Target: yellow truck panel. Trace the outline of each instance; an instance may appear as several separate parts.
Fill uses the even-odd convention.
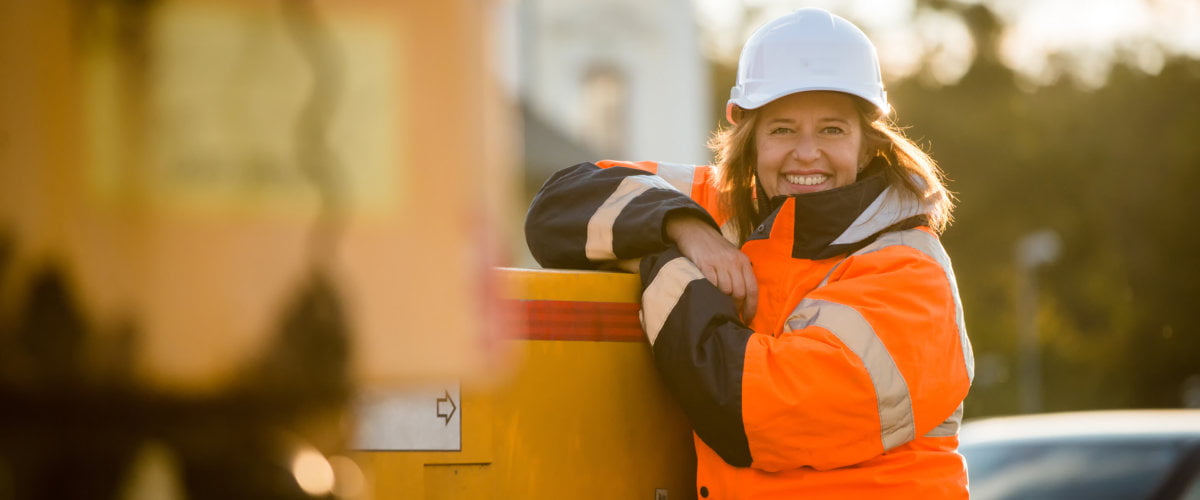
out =
[[[638,278],[634,275],[580,271],[542,271],[503,269],[498,272],[509,302],[520,312],[511,345],[514,364],[510,376],[487,387],[462,387],[462,451],[361,451],[355,457],[372,483],[371,497],[378,499],[409,498],[531,499],[570,498],[671,499],[694,498],[694,454],[689,423],[658,378],[648,344],[643,340],[637,315]],[[558,335],[538,322],[559,315],[574,322]]]

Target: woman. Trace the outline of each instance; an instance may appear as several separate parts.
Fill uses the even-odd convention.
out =
[[[974,367],[953,272],[938,237],[950,219],[952,202],[933,160],[886,121],[889,110],[873,45],[855,25],[820,9],[802,9],[765,24],[746,42],[726,114],[732,126],[713,137],[716,167],[606,161],[576,165],[553,175],[535,198],[527,218],[527,238],[534,256],[546,267],[599,268],[618,265],[640,272],[643,284],[642,320],[662,376],[693,423],[698,464],[697,494],[702,498],[967,498],[966,470],[957,449],[957,432]]]

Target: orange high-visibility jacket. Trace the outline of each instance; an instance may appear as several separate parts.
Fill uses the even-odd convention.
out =
[[[546,267],[595,268],[615,259],[642,257],[643,321],[660,373],[694,425],[697,457],[697,496],[707,498],[968,498],[965,462],[956,451],[958,427],[974,368],[953,270],[936,234],[924,225],[925,205],[898,195],[873,165],[854,184],[832,190],[772,200],[773,208],[741,248],[752,262],[759,287],[759,308],[751,325],[742,324],[732,300],[704,278],[700,271],[665,240],[662,221],[673,211],[689,212],[720,228],[726,217],[717,210],[712,168],[649,162],[583,163],[556,173],[538,193],[527,216],[526,235],[533,255]]]

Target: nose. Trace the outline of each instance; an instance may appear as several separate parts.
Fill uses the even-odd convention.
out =
[[[808,163],[816,160],[821,155],[815,138],[808,134],[798,134],[792,149],[792,155],[797,161]]]

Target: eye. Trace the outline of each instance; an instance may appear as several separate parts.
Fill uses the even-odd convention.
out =
[[[790,128],[786,127],[778,127],[770,130],[768,133],[770,135],[780,135],[789,134],[793,132],[794,130]]]
[[[844,129],[838,126],[827,126],[820,131],[824,134],[833,135],[840,135],[845,133]]]

